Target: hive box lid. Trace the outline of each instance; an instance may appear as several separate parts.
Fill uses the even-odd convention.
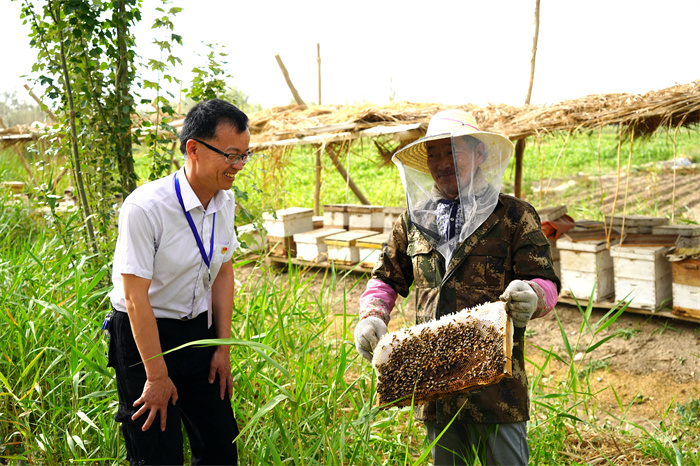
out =
[[[263,212],[263,219],[272,221],[279,220],[291,219],[301,217],[313,217],[313,209],[308,208],[294,207],[289,208],[276,211],[276,218],[272,213],[268,212]]]
[[[655,235],[679,235],[685,237],[700,237],[700,225],[663,225],[653,227],[652,232]]]
[[[381,248],[386,241],[387,241],[389,237],[389,233],[381,233],[366,237],[357,240],[356,246],[363,248]]]
[[[542,222],[551,221],[558,219],[567,213],[567,207],[564,205],[557,205],[559,206],[554,206],[542,208],[537,210],[537,212]]]
[[[352,205],[353,204],[324,204],[323,207],[324,213],[327,212],[346,212],[348,211],[348,207]]]
[[[346,210],[350,213],[363,214],[368,214],[380,212],[384,212],[384,206],[368,205],[348,205]]]
[[[351,247],[356,245],[357,240],[368,236],[372,236],[377,235],[377,232],[368,230],[352,230],[341,233],[329,236],[325,238],[325,242],[327,245],[342,246],[349,246]]]
[[[293,237],[294,241],[300,243],[317,243],[320,241],[324,240],[325,237],[333,235],[347,231],[341,228],[328,228],[324,228],[316,229],[310,231],[299,233],[294,234]]]
[[[609,225],[612,220],[612,226],[622,226],[624,221],[625,227],[638,227],[642,226],[650,227],[668,224],[668,219],[664,217],[638,216],[606,216],[606,221]]]

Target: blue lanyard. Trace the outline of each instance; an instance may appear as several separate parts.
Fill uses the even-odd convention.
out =
[[[176,173],[174,178],[175,182],[175,188],[178,199],[198,246],[201,256],[208,269],[210,268],[210,264],[213,251],[214,234],[215,224],[215,217],[216,213],[213,214],[209,256],[207,256],[203,245],[191,215],[185,208],[180,188],[178,177],[178,173]]]

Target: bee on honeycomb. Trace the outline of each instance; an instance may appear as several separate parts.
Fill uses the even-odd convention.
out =
[[[383,407],[419,404],[494,383],[504,377],[512,375],[512,325],[506,311],[505,303],[496,301],[444,316],[439,319],[388,333],[381,338],[374,351],[372,364],[378,376],[377,391],[379,405]]]

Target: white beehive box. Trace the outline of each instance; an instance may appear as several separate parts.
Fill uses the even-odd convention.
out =
[[[384,207],[384,217],[383,224],[384,232],[390,232],[393,230],[393,226],[396,221],[406,209],[402,207]]]
[[[594,302],[606,301],[614,296],[614,286],[613,263],[605,240],[592,240],[572,241],[563,237],[556,240],[559,251],[561,272],[560,277],[562,284],[561,295],[565,297],[573,297],[586,301],[592,296]],[[618,240],[614,239],[610,244],[616,244]]]
[[[700,259],[690,258],[687,258],[671,263],[673,279],[672,289],[673,297],[673,313],[678,315],[696,318],[700,318]]]
[[[664,217],[638,216],[606,216],[606,225],[612,225],[612,228],[621,232],[626,235],[629,234],[638,234],[643,235],[652,234],[652,229],[657,226],[668,225],[668,220]]]
[[[359,263],[364,267],[373,268],[380,256],[383,246],[388,240],[390,233],[382,233],[362,238],[358,240],[356,244],[359,250]]]
[[[369,230],[377,232],[383,232],[384,226],[384,206],[362,205],[349,205],[347,209],[349,215],[348,224],[348,229],[353,230]]]
[[[328,261],[337,261],[346,264],[354,264],[360,261],[359,249],[356,244],[358,240],[368,236],[372,236],[378,234],[370,230],[352,230],[325,237],[325,241],[327,248]]]
[[[323,206],[323,226],[329,228],[339,228],[348,229],[349,223],[349,217],[348,210],[349,204],[328,204]]]
[[[345,231],[344,229],[336,228],[321,228],[305,232],[294,234],[293,237],[296,244],[296,257],[303,260],[310,261],[324,261],[327,257],[327,247],[325,243],[325,238]]]
[[[313,229],[313,210],[307,208],[294,207],[276,211],[276,216],[268,212],[263,213],[264,226],[269,236],[278,237],[285,237]]]
[[[610,249],[614,265],[614,276],[615,300],[628,302],[630,307],[645,309],[654,311],[663,306],[670,306],[672,299],[672,276],[671,265],[665,254],[669,248],[657,246],[625,246],[624,241],[621,246],[616,246]]]

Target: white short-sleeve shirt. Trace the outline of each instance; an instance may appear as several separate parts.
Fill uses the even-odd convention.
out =
[[[114,287],[109,296],[113,306],[117,311],[126,312],[122,278],[122,274],[131,274],[151,280],[148,296],[156,318],[191,319],[208,310],[208,298],[205,284],[211,274],[212,283],[223,262],[231,260],[234,251],[239,245],[234,229],[235,199],[232,191],[217,191],[205,210],[189,184],[183,168],[177,173],[184,205],[189,211],[208,257],[210,253],[211,235],[214,227],[213,251],[209,271],[202,257],[196,241],[176,194],[174,174],[140,186],[126,198],[120,212],[118,224],[118,236],[114,257],[112,279]]]

